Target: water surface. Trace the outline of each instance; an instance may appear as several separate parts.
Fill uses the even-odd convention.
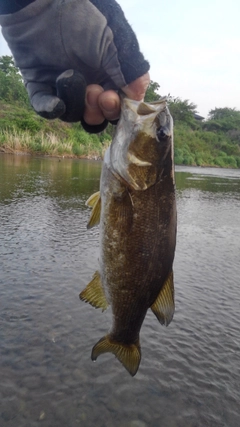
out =
[[[170,326],[166,329],[160,325],[152,313],[148,313],[141,331],[142,361],[136,377],[132,378],[112,355],[103,355],[93,364],[90,358],[92,346],[109,329],[111,322],[111,310],[103,313],[80,301],[78,295],[98,267],[98,229],[86,230],[89,212],[84,203],[90,195],[98,190],[101,162],[49,159],[0,155],[0,338],[1,346],[0,369],[0,427],[73,427],[78,426],[95,427],[235,427],[240,425],[239,403],[240,389],[240,289],[239,285],[240,235],[239,219],[240,205],[240,170],[176,167],[178,210],[178,240],[174,266],[176,298],[176,313]]]

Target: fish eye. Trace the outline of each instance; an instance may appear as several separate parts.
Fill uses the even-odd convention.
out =
[[[169,136],[169,135],[166,128],[162,126],[161,125],[158,129],[157,127],[156,135],[159,142],[163,140],[166,140]]]

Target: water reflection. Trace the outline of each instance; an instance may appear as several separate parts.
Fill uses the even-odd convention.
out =
[[[10,202],[16,198],[19,198],[33,194],[46,196],[63,199],[69,199],[81,196],[85,199],[90,193],[98,190],[98,183],[101,167],[101,162],[85,160],[80,161],[70,159],[40,158],[33,158],[29,156],[22,156],[2,155],[0,158],[1,176],[0,191],[0,201],[9,200]]]
[[[176,166],[176,172],[177,188],[179,191],[184,190],[189,188],[198,189],[202,191],[217,193],[217,192],[230,194],[235,193],[240,193],[240,186],[239,184],[240,174],[239,170],[222,169],[193,167],[184,167]]]
[[[86,225],[89,213],[84,204],[88,196],[98,190],[101,164],[97,162],[35,158],[3,155],[0,159],[0,249],[1,268],[0,281],[0,331],[1,347],[0,370],[1,379],[0,396],[0,427],[29,427],[41,426],[128,427],[235,427],[240,424],[239,407],[240,380],[239,359],[240,298],[239,285],[240,235],[239,222],[240,200],[240,171],[197,168],[177,168],[178,226],[178,242],[175,262],[176,312],[172,324],[167,328],[161,327],[149,311],[141,332],[142,362],[137,376],[133,379],[112,356],[106,355],[93,364],[90,359],[91,346],[107,331],[111,323],[111,312],[103,313],[79,301],[78,296],[98,266],[98,228],[86,232]]]

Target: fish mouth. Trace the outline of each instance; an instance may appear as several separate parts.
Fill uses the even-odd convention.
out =
[[[113,141],[110,147],[110,157],[109,162],[110,168],[114,176],[118,178],[123,182],[132,190],[143,191],[154,185],[159,175],[161,166],[164,162],[165,158],[173,146],[173,121],[167,106],[167,98],[163,97],[159,100],[151,103],[147,103],[143,101],[134,101],[122,96],[121,115]]]

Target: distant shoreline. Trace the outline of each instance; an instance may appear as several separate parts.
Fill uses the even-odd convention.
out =
[[[14,150],[9,147],[6,147],[0,146],[0,155],[4,155],[5,154],[10,155],[36,157],[51,158],[55,158],[64,159],[62,158],[71,159],[77,159],[94,160],[99,161],[103,159],[103,157],[98,155],[91,154],[87,155],[80,155],[80,156],[72,154],[67,153],[63,154],[56,154],[46,153],[44,154],[39,152],[24,150]]]
[[[8,151],[2,147],[0,145],[0,155],[5,155],[3,154],[10,155],[21,156],[25,156],[41,158],[53,158],[61,160],[62,159],[70,159],[85,160],[102,161],[103,157],[98,156],[94,155],[83,155],[79,156],[72,154],[65,154],[61,155],[55,154],[44,154],[36,152],[30,151],[13,150],[11,149]],[[196,168],[194,167],[203,168],[225,169],[237,169],[235,168],[227,167],[223,167],[216,165],[212,164],[204,165],[194,165],[176,164],[175,162],[175,166],[180,166],[190,168]]]

